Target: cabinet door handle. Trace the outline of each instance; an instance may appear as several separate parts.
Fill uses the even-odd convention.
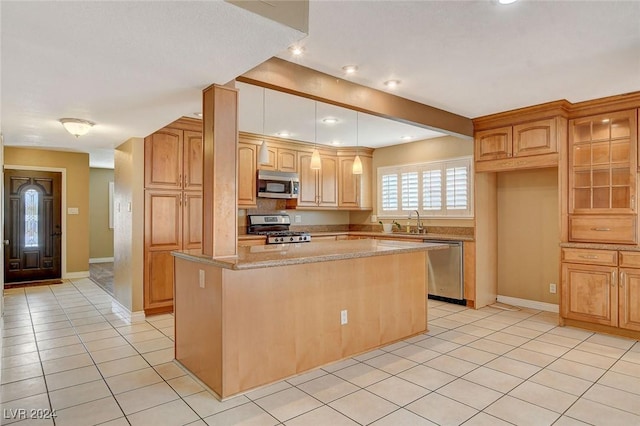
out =
[[[598,259],[598,256],[596,255],[579,255],[580,258],[589,259]]]
[[[631,208],[632,210],[636,210],[636,199],[635,195],[632,195],[631,198]]]
[[[183,185],[186,189],[187,185],[188,179],[188,174],[185,174],[184,177],[184,185]]]
[[[181,186],[183,181],[182,177],[182,174],[179,174],[179,178],[178,181]]]
[[[620,275],[620,280],[619,285],[621,288],[624,287],[625,282],[626,280],[626,276],[625,272],[621,272]]]
[[[617,283],[617,276],[616,271],[612,271],[611,273],[612,279],[612,284],[611,282],[612,287],[615,287]]]
[[[611,228],[606,228],[594,227],[590,229],[593,231],[611,231]]]

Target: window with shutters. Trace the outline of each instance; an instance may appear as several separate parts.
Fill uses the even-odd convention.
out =
[[[378,169],[378,210],[377,215],[382,218],[399,217],[404,217],[414,210],[418,210],[423,217],[453,217],[468,218],[473,216],[471,156],[449,160],[389,167],[382,167]]]

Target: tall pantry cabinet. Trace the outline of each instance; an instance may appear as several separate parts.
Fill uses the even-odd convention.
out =
[[[203,153],[201,121],[184,117],[176,121],[146,137],[144,141],[145,163],[145,192],[144,290],[144,305],[145,315],[173,311],[173,292],[174,268],[171,250],[201,249],[202,217],[202,186],[203,178],[202,157]]]

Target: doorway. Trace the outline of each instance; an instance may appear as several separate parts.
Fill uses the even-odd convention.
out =
[[[61,185],[62,177],[60,172],[25,170],[16,170],[6,169],[4,177],[4,213],[5,217],[4,234],[5,240],[4,273],[5,283],[61,279],[61,242],[62,238],[61,215]]]

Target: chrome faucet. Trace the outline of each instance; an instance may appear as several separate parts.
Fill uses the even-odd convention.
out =
[[[418,210],[415,210],[409,214],[409,219],[408,217],[409,221],[412,217],[413,212],[415,212],[417,216],[417,233],[420,234],[423,232],[423,228],[422,224]]]

